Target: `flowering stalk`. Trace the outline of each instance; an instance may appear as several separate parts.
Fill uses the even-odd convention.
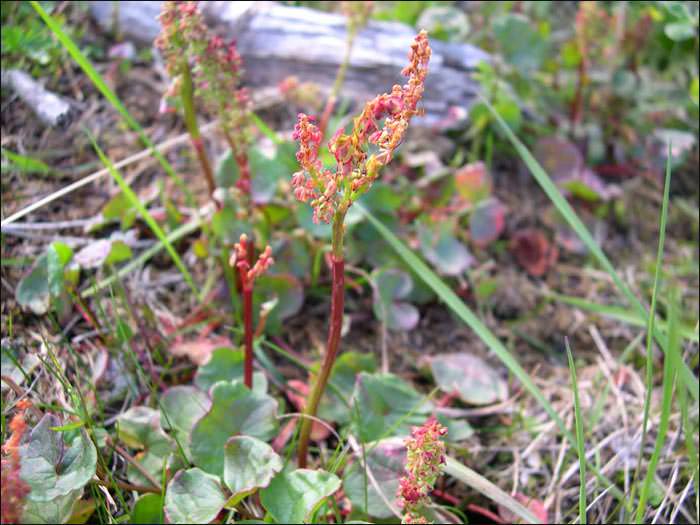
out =
[[[239,242],[235,244],[233,253],[229,264],[238,268],[243,298],[244,344],[245,351],[244,370],[244,384],[252,390],[253,374],[253,340],[254,330],[252,324],[253,288],[255,279],[264,273],[275,262],[271,256],[271,247],[267,246],[256,262],[252,264],[254,248],[245,234],[241,234]]]
[[[206,33],[206,28],[201,15],[197,9],[196,2],[185,2],[165,1],[159,18],[162,28],[161,34],[156,40],[156,45],[161,51],[166,61],[166,66],[169,74],[173,80],[165,98],[180,95],[183,107],[185,124],[207,182],[210,195],[214,193],[216,186],[211,165],[206,152],[197,121],[194,103],[194,90],[191,67],[189,59],[193,49]]]
[[[421,98],[431,52],[426,31],[421,31],[412,44],[409,55],[410,63],[402,72],[409,79],[405,86],[395,85],[390,94],[384,93],[367,103],[362,113],[355,119],[352,133],[346,136],[340,128],[329,143],[329,149],[336,159],[335,172],[324,168],[318,156],[318,150],[323,136],[312,117],[300,113],[293,136],[299,143],[297,159],[303,169],[292,176],[295,197],[300,201],[309,202],[314,209],[313,222],[332,222],[332,250],[331,254],[332,278],[331,316],[324,360],[307,402],[301,426],[298,459],[301,469],[306,466],[312,419],[315,415],[339,349],[344,301],[344,263],[343,246],[345,214],[352,203],[369,189],[382,167],[389,163],[396,148],[402,140],[411,118],[418,113],[417,105]]]
[[[348,19],[345,54],[340,66],[337,72],[331,92],[325,106],[320,120],[319,127],[324,137],[327,128],[328,122],[333,111],[348,68],[352,49],[356,35],[367,23],[373,9],[373,1],[368,0],[366,1],[345,1],[341,2],[341,8]]]
[[[407,457],[405,469],[406,475],[399,480],[398,496],[404,512],[402,523],[428,523],[426,519],[419,513],[420,509],[430,503],[429,495],[442,471],[445,460],[445,444],[439,439],[447,434],[447,429],[438,422],[435,418],[431,417],[420,427],[413,427],[411,437],[406,440]]]

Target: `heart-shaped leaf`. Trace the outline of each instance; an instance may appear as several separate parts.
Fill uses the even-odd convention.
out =
[[[505,208],[495,197],[482,202],[476,206],[471,215],[469,220],[470,234],[472,240],[476,246],[485,247],[497,239],[503,231],[505,226]]]
[[[211,387],[212,407],[196,424],[192,430],[190,447],[193,463],[207,472],[219,476],[223,475],[224,465],[224,446],[230,437],[239,434],[249,435],[265,441],[273,437],[278,426],[276,416],[278,404],[276,400],[266,394],[261,394],[250,390],[240,382],[220,382]]]
[[[340,488],[340,479],[332,473],[320,470],[298,469],[290,472],[283,472],[274,477],[269,486],[261,490],[261,501],[264,507],[278,523],[307,523],[325,498],[331,495]]]
[[[355,427],[354,432],[362,442],[375,441],[384,437],[387,432],[391,431],[391,435],[408,434],[411,425],[420,423],[425,419],[424,414],[431,410],[431,404],[427,401],[423,401],[423,396],[413,389],[411,385],[393,374],[369,374],[363,371],[358,377],[353,395],[353,401],[355,412],[357,416],[353,422]],[[407,417],[409,413],[413,414]]]
[[[578,176],[584,166],[584,160],[578,148],[573,144],[567,140],[556,137],[545,137],[538,140],[535,146],[534,153],[536,158],[555,181],[567,180]]]
[[[406,331],[414,329],[419,320],[419,311],[411,304],[400,299],[405,299],[412,291],[413,283],[410,275],[400,270],[388,268],[375,270],[371,275],[375,285],[375,292],[373,296],[373,309],[376,317],[385,322],[389,329]]]
[[[267,443],[250,436],[234,436],[228,440],[224,448],[224,466],[223,479],[225,484],[233,494],[227,503],[228,506],[235,505],[244,497],[256,489],[267,487],[272,479],[283,467],[282,460]]]
[[[62,425],[56,416],[47,414],[39,422],[20,447],[21,467],[20,476],[32,489],[27,499],[37,502],[48,502],[68,495],[74,491],[80,491],[95,473],[97,457],[96,450],[86,431],[81,428],[70,444],[64,442],[62,433],[52,431],[50,427],[56,427]],[[57,508],[62,508],[67,505],[66,501],[57,501]]]
[[[359,461],[355,461],[345,472],[343,483],[343,488],[354,509],[380,519],[390,518],[394,515],[384,500],[391,502],[395,501],[400,479],[404,474],[404,469],[406,458],[406,451],[402,438],[389,438],[379,442],[365,456],[367,467],[377,483],[377,487],[368,479],[365,469],[361,465]],[[384,498],[379,494],[377,489],[381,490]]]
[[[214,519],[224,506],[226,499],[220,484],[217,478],[204,472],[198,468],[194,468],[178,472],[168,484],[165,499],[165,514],[169,523],[209,523]]]
[[[466,353],[452,353],[433,356],[429,360],[436,384],[446,393],[457,392],[462,400],[468,403],[478,405],[489,404],[505,400],[508,395],[507,384],[493,368],[480,358]]]

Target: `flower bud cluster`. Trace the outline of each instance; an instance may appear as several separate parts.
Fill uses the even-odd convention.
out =
[[[417,511],[430,503],[429,495],[442,471],[445,460],[445,444],[439,439],[447,433],[447,429],[438,422],[435,418],[431,417],[420,427],[414,427],[410,438],[406,439],[407,459],[405,468],[406,474],[399,481],[398,495],[405,514],[403,523],[426,523]]]
[[[253,266],[250,266],[249,257],[249,244],[247,234],[241,234],[239,242],[234,245],[234,252],[230,259],[229,264],[238,268],[239,274],[241,278],[241,284],[244,289],[252,289],[254,280],[265,272],[274,262],[272,255],[271,247],[268,245]]]
[[[361,194],[367,191],[378,175],[380,169],[391,161],[394,151],[402,141],[411,118],[418,113],[417,104],[422,98],[431,52],[426,31],[421,31],[412,43],[409,55],[410,63],[401,73],[409,79],[404,86],[395,85],[391,92],[380,95],[366,104],[362,113],[354,119],[353,131],[348,136],[341,127],[327,144],[337,163],[335,173],[323,168],[318,157],[318,148],[322,139],[320,131],[310,116],[299,114],[293,137],[300,143],[297,158],[303,170],[294,174],[292,181],[296,198],[304,202],[309,201],[314,210],[314,222],[329,222],[334,213],[344,205],[346,210]],[[370,148],[378,150],[370,154]]]
[[[192,67],[195,94],[204,104],[209,111],[219,117],[223,129],[233,141],[237,151],[244,151],[250,137],[248,114],[250,105],[250,98],[247,90],[240,86],[243,71],[241,58],[234,40],[226,44],[221,37],[211,35],[197,6],[197,2],[183,2],[165,1],[159,19],[163,29],[156,41],[156,45],[161,51],[166,61],[168,72],[173,79],[173,83],[166,96],[171,97],[179,91],[179,78],[185,66]]]
[[[191,1],[164,1],[158,19],[162,27],[161,32],[154,43],[165,59],[168,73],[173,79],[181,75],[189,57],[192,43],[203,41],[206,37],[207,30],[201,14],[197,8],[197,2]]]

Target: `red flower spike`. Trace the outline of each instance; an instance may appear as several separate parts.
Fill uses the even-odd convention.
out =
[[[405,513],[403,523],[425,523],[425,521],[409,521],[407,520],[423,519],[417,512],[420,508],[430,503],[429,495],[442,471],[442,466],[445,462],[445,444],[439,439],[448,432],[435,418],[431,417],[421,427],[413,427],[411,437],[406,440],[407,457],[405,469],[406,475],[400,479],[398,494],[399,499]]]
[[[419,113],[417,106],[422,97],[431,52],[426,31],[421,31],[412,43],[409,55],[410,63],[401,73],[409,79],[404,86],[395,85],[391,92],[380,95],[366,104],[361,114],[355,118],[352,132],[348,136],[340,128],[328,143],[329,150],[336,159],[335,173],[323,169],[317,154],[322,137],[319,129],[313,122],[313,118],[303,114],[299,115],[293,138],[299,142],[297,158],[302,168],[300,172],[295,173],[292,180],[296,198],[302,201],[309,201],[314,210],[314,221],[329,222],[342,205],[344,211],[361,195],[366,192],[377,177],[381,168],[390,162],[396,149],[402,141],[411,118]],[[376,145],[380,152],[369,155],[370,144]]]
[[[241,284],[244,289],[252,289],[253,284],[255,279],[263,274],[274,262],[272,255],[271,247],[268,245],[260,255],[255,264],[251,267],[248,261],[248,239],[246,234],[240,235],[239,243],[234,244],[234,252],[229,261],[229,265],[237,267],[241,280]]]

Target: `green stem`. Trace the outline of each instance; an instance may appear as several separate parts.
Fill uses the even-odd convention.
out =
[[[316,415],[317,408],[331,373],[340,345],[344,304],[344,261],[343,254],[344,220],[346,208],[342,208],[335,213],[333,220],[332,255],[332,282],[331,315],[325,355],[321,369],[306,404],[301,425],[298,454],[298,463],[300,468],[305,468],[307,464],[308,448],[313,419]]]
[[[214,193],[216,186],[210,162],[206,153],[197,121],[194,103],[194,91],[191,72],[189,65],[185,64],[183,68],[182,77],[182,83],[180,92],[184,110],[184,117],[186,126],[192,143],[205,176],[209,190],[210,196]]]
[[[319,124],[319,127],[322,137],[325,135],[329,120],[334,108],[346,75],[350,60],[350,58],[356,32],[351,32],[347,35],[345,54],[343,60],[338,68],[332,89],[323,111]]]

